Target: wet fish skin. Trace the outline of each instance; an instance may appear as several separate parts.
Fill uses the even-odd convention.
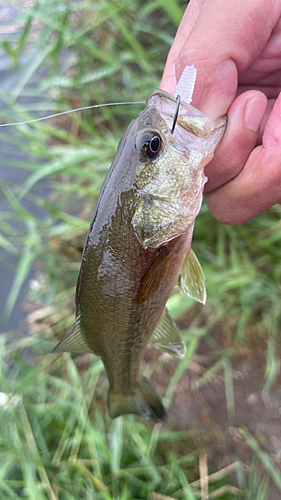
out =
[[[183,270],[186,259],[190,252],[194,221],[201,207],[203,187],[205,182],[204,165],[211,159],[215,145],[219,142],[225,127],[225,120],[215,123],[190,106],[182,104],[174,134],[170,133],[175,107],[175,98],[160,90],[150,93],[145,110],[130,124],[119,144],[116,156],[101,190],[85,244],[76,291],[76,321],[73,329],[58,345],[54,351],[92,352],[101,357],[109,379],[109,411],[112,418],[125,413],[136,413],[154,420],[165,420],[167,416],[159,396],[147,380],[141,376],[140,367],[145,349],[162,317],[166,303]],[[159,139],[160,147],[156,154],[151,150],[150,135]],[[155,149],[158,144],[155,138]]]

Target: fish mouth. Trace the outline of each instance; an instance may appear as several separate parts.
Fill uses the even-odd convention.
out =
[[[178,105],[177,98],[167,92],[160,89],[155,89],[148,95],[146,106],[155,106],[158,110],[163,119],[169,122],[169,128],[172,134],[173,125],[175,118],[175,114],[177,114],[177,119],[176,123],[179,128],[200,138],[201,139],[206,139],[215,129],[220,128],[225,129],[226,121],[226,117],[224,116],[215,121],[190,104],[186,102],[182,99]]]
[[[164,98],[176,104],[177,103],[177,99],[172,95],[165,91],[161,89],[154,89],[148,96],[146,103],[147,101],[147,105],[151,99],[155,96],[159,96],[160,98]],[[181,100],[181,104],[183,104],[187,105],[188,104]]]
[[[146,106],[155,106],[160,113],[160,114],[164,113],[166,118],[170,122],[174,121],[175,114],[177,110],[177,100],[174,96],[163,90],[159,89],[154,89],[149,95],[147,99]],[[190,106],[182,100],[180,102],[179,110],[182,110],[183,106]],[[169,126],[171,131],[172,126]]]
[[[175,113],[177,108],[178,102],[177,98],[165,91],[161,89],[154,89],[149,95],[146,102],[146,106],[155,105],[159,109],[168,115],[174,120]],[[187,112],[193,114],[195,110],[197,117],[198,113],[204,117],[205,115],[189,104],[182,99],[180,99],[179,112],[179,119],[182,114],[186,114]]]

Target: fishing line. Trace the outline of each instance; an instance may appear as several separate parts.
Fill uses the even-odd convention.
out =
[[[109,106],[122,105],[141,104],[145,104],[146,101],[135,101],[131,102],[123,102],[109,103],[99,104],[83,107],[70,110],[50,115],[36,119],[26,120],[28,121],[19,122],[4,124],[0,124],[0,127],[4,127],[22,125],[36,122],[45,120],[59,116],[71,113],[78,111],[96,108],[104,107]]]

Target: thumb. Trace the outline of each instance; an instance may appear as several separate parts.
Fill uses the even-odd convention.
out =
[[[184,69],[188,65],[194,64],[197,69],[197,79],[192,104],[213,118],[225,113],[233,100],[237,91],[238,77],[246,71],[258,57],[268,40],[276,22],[277,12],[277,7],[272,7],[272,3],[265,0],[233,0],[229,2],[222,0],[205,0],[201,8],[199,15],[180,52],[176,61],[176,80],[178,81]],[[190,0],[194,2],[199,0]]]

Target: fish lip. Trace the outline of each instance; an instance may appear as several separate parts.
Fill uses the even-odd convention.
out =
[[[151,98],[155,96],[158,96],[169,100],[176,104],[177,104],[177,98],[175,97],[171,94],[161,89],[155,89],[148,95],[146,103],[148,103]],[[190,104],[186,102],[181,98],[180,104],[182,105],[189,106],[192,108],[194,107],[190,105]]]
[[[148,95],[146,103],[147,102],[148,104],[148,102],[153,96],[157,95],[161,97],[163,97],[169,99],[173,102],[176,103],[177,101],[177,99],[171,94],[161,89],[155,89]]]

